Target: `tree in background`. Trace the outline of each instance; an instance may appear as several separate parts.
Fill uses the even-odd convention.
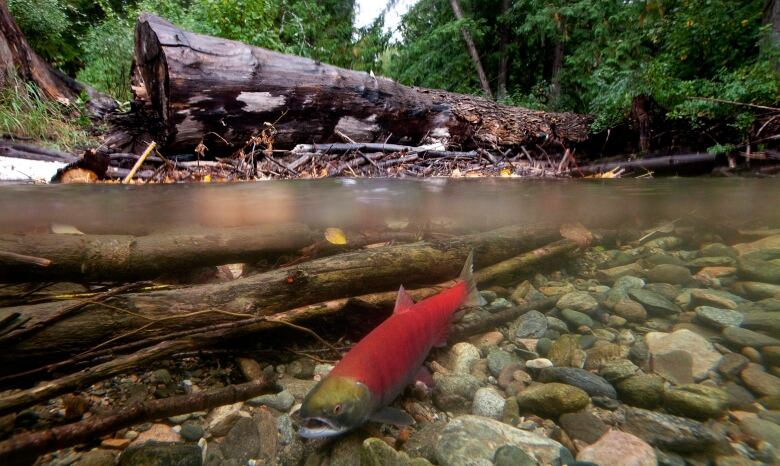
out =
[[[676,144],[674,136],[685,133],[704,138],[713,150],[731,151],[736,145],[761,139],[767,112],[747,105],[775,106],[778,101],[778,42],[780,35],[780,0],[523,0],[419,0],[403,18],[399,28],[400,40],[391,44],[380,19],[359,31],[354,28],[355,0],[42,0],[9,0],[9,7],[36,51],[58,68],[124,101],[130,100],[129,79],[135,17],[142,11],[151,11],[188,30],[220,36],[353,69],[380,71],[406,84],[498,97],[501,102],[548,110],[565,110],[594,115],[593,131],[630,126],[638,133],[637,144],[640,151]],[[481,81],[475,67],[476,55],[486,78]],[[464,42],[464,30],[473,44],[472,54]],[[453,3],[463,12],[459,19],[453,12]],[[388,8],[397,0],[387,0]]]
[[[763,116],[753,108],[710,100],[715,99],[770,106],[778,102],[777,41],[770,38],[773,26],[780,30],[780,13],[775,0],[650,0],[631,2],[620,0],[513,0],[507,5],[498,0],[461,0],[465,18],[457,20],[447,12],[448,0],[422,0],[402,19],[400,44],[396,44],[385,72],[405,83],[482,94],[480,83],[458,32],[464,26],[472,34],[489,81],[498,91],[506,81],[506,103],[553,110],[568,110],[595,115],[594,131],[631,123],[640,134],[640,149],[647,150],[651,148],[652,126],[686,126],[698,132],[707,129],[712,147],[728,149],[720,138],[737,141],[760,128],[756,121]]]

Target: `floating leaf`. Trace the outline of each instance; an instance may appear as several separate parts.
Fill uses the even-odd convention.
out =
[[[339,228],[334,227],[330,227],[325,230],[325,239],[332,244],[337,245],[347,245],[347,239],[345,233]]]
[[[212,180],[212,178],[210,174],[208,174],[204,176],[202,181],[206,183],[210,183]]]

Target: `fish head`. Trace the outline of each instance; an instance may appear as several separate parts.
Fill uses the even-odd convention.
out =
[[[299,435],[305,438],[321,438],[339,435],[361,425],[367,421],[374,407],[370,391],[366,385],[352,378],[335,376],[325,377],[306,396],[299,411],[300,421]]]

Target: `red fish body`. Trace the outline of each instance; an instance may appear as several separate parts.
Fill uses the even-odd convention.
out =
[[[466,301],[468,290],[465,282],[459,280],[455,286],[406,308],[396,309],[393,315],[372,331],[350,350],[330,373],[335,376],[350,377],[366,385],[382,406],[392,402],[406,386],[412,382],[433,346],[445,341],[454,313]]]
[[[460,277],[451,288],[415,304],[401,286],[393,315],[378,326],[353,347],[333,369],[306,397],[299,412],[304,421],[299,431],[301,436],[313,438],[338,435],[371,420],[399,424],[408,424],[414,421],[403,411],[386,408],[415,378],[432,347],[445,341],[455,313],[464,304],[472,305],[485,304],[476,288],[472,270],[472,254],[469,255]]]

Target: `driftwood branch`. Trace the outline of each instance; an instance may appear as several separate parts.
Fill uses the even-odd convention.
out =
[[[139,282],[120,286],[95,296],[89,300],[65,306],[61,311],[51,315],[44,320],[37,321],[33,324],[9,333],[0,336],[0,345],[7,344],[10,342],[15,341],[28,336],[69,316],[77,312],[82,309],[90,303],[99,302],[111,297],[150,283],[147,282]]]
[[[54,150],[42,148],[34,145],[14,142],[8,142],[0,140],[0,156],[4,156],[29,160],[48,161],[71,163],[76,161],[80,158],[75,155]]]
[[[343,153],[355,151],[391,153],[400,152],[404,152],[415,154],[423,153],[430,157],[451,157],[474,158],[479,156],[479,152],[475,150],[474,151],[462,152],[441,150],[441,145],[421,146],[408,146],[396,144],[372,143],[334,143],[330,144],[301,144],[296,146],[291,152],[296,153],[316,152],[329,153]]]
[[[510,280],[515,276],[521,273],[527,273],[531,267],[538,265],[540,261],[549,259],[566,254],[577,249],[578,245],[574,241],[567,239],[563,239],[532,251],[506,260],[480,270],[476,273],[478,282],[493,282],[501,280]]]
[[[570,170],[570,175],[588,175],[608,172],[617,169],[631,169],[649,171],[653,171],[661,173],[694,172],[699,173],[702,171],[702,167],[711,169],[716,166],[718,158],[717,154],[703,153],[697,153],[695,154],[690,154],[667,156],[636,160],[617,162],[612,162],[588,165]]]
[[[543,299],[518,306],[510,307],[497,312],[481,312],[476,316],[459,322],[454,325],[451,333],[448,338],[448,342],[457,342],[467,337],[494,329],[506,323],[511,321],[532,310],[542,311],[551,309],[561,296],[551,296]]]
[[[313,233],[307,226],[300,224],[283,224],[265,226],[196,231],[191,233],[159,233],[142,236],[116,235],[73,235],[49,234],[0,235],[0,251],[19,255],[45,258],[51,262],[47,268],[28,263],[6,263],[0,270],[0,283],[14,283],[47,280],[92,281],[122,281],[155,278],[163,274],[204,266],[210,266],[236,262],[249,262],[263,257],[299,249],[312,243]],[[0,255],[0,263],[4,262]]]
[[[0,443],[0,463],[8,465],[30,464],[37,456],[52,451],[92,441],[99,437],[129,426],[157,419],[209,409],[246,400],[265,393],[273,387],[273,373],[266,372],[263,378],[242,384],[191,394],[139,403],[117,411],[111,414],[87,419],[74,423],[37,432],[16,435]]]

